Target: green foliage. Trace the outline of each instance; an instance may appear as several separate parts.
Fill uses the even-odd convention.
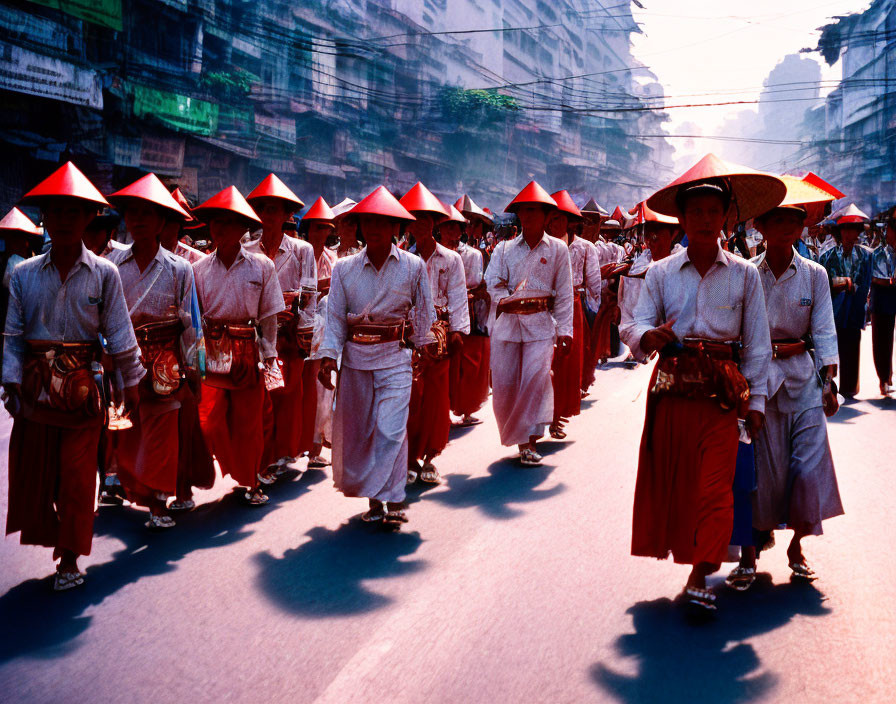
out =
[[[509,120],[513,119],[520,108],[517,100],[513,97],[502,94],[495,90],[467,89],[454,87],[444,89],[441,98],[443,115],[449,120],[457,123],[461,128],[480,129],[505,123]]]
[[[233,71],[219,71],[203,73],[200,79],[201,86],[214,95],[225,100],[230,99],[242,98],[248,95],[251,89],[253,78],[252,73],[236,67]]]

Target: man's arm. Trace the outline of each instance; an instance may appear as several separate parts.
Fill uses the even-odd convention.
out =
[[[451,253],[455,256],[449,257],[450,262],[448,287],[449,321],[450,331],[469,335],[470,329],[469,308],[467,294],[465,273],[463,263],[459,255]]]
[[[768,369],[772,358],[770,331],[764,294],[758,269],[751,265],[745,271],[742,324],[742,340],[743,346],[741,370],[750,387],[749,410],[764,414],[767,392]]]

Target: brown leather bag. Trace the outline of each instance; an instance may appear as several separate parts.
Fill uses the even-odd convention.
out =
[[[149,322],[135,327],[135,333],[141,352],[142,362],[148,373],[141,382],[145,390],[161,397],[170,396],[180,388],[182,381],[182,362],[180,344],[180,338],[184,326],[179,318]]]
[[[230,322],[205,319],[204,331],[206,352],[206,372],[205,383],[219,388],[230,389],[238,389],[245,388],[257,383],[260,379],[257,334],[255,326],[244,322]]]
[[[726,359],[715,356],[705,350],[685,348],[682,352],[673,356],[661,355],[657,367],[656,379],[650,390],[651,394],[670,395],[694,399],[715,399],[723,410],[737,409],[743,413],[750,396],[749,385],[741,373],[733,357]]]
[[[100,348],[97,342],[27,341],[27,352],[23,374],[22,394],[26,416],[43,423],[67,427],[76,427],[103,418],[104,408],[100,386],[102,378],[102,368],[99,364]]]

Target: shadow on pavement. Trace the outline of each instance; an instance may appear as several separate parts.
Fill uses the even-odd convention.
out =
[[[405,560],[422,545],[422,539],[417,532],[388,532],[380,527],[363,523],[357,516],[335,530],[317,526],[305,534],[311,539],[298,547],[286,551],[281,559],[266,552],[258,553],[255,558],[260,570],[255,582],[271,601],[289,613],[314,618],[348,616],[380,608],[391,603],[392,599],[367,588],[367,580],[401,576],[421,570],[426,564],[421,560]]]
[[[854,405],[859,402],[851,402],[847,404],[842,404],[836,414],[828,419],[828,423],[839,423],[852,424],[856,418],[867,414],[867,411],[862,410]]]
[[[512,504],[528,503],[552,498],[565,490],[565,485],[561,484],[546,489],[540,488],[548,479],[554,468],[549,466],[523,467],[516,460],[506,459],[492,463],[488,468],[488,476],[474,476],[462,474],[448,474],[444,479],[448,490],[432,493],[426,497],[426,501],[436,501],[455,508],[475,507],[490,517],[498,519],[511,519],[523,513]]]
[[[603,692],[622,702],[678,702],[711,701],[723,704],[732,704],[769,698],[779,679],[777,675],[765,668],[748,639],[784,626],[795,616],[822,616],[831,612],[824,604],[825,596],[812,586],[795,582],[773,585],[769,574],[760,574],[750,592],[736,593],[721,587],[717,589],[719,613],[714,621],[697,625],[688,622],[680,607],[667,598],[637,603],[627,611],[632,615],[635,632],[621,636],[615,641],[619,656],[632,659],[637,674],[631,675],[617,672],[601,662],[591,668],[592,679]],[[776,667],[787,668],[787,662],[775,662]]]
[[[896,398],[890,397],[883,397],[872,399],[868,399],[865,401],[879,409],[888,410],[896,409]]]
[[[275,486],[271,491],[272,501],[268,506],[257,508],[243,506],[232,493],[217,501],[200,505],[193,512],[176,517],[178,525],[170,531],[151,534],[143,527],[148,513],[129,508],[102,507],[95,522],[95,538],[105,535],[122,540],[125,545],[106,562],[88,567],[85,586],[58,594],[52,591],[53,576],[23,581],[0,597],[0,618],[5,636],[0,643],[0,664],[16,657],[32,654],[45,658],[59,658],[79,646],[74,640],[89,627],[93,616],[84,615],[87,610],[102,603],[107,597],[145,577],[162,574],[175,570],[177,562],[193,551],[220,548],[237,542],[252,534],[248,527],[278,509],[281,503],[298,497],[326,478],[325,472],[310,471],[296,481]],[[47,549],[47,567],[51,570],[50,553]]]

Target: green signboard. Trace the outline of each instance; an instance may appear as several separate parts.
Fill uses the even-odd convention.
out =
[[[31,2],[52,8],[95,24],[107,27],[117,31],[122,31],[122,0],[31,0]]]
[[[208,136],[215,135],[218,127],[218,105],[187,96],[159,90],[139,85],[131,84],[134,102],[133,110],[136,117],[149,117],[175,130]]]

